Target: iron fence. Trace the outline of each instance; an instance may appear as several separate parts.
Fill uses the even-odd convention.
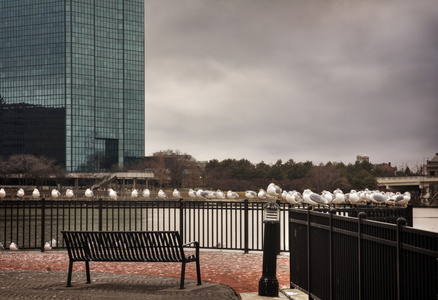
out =
[[[44,243],[53,239],[58,240],[58,247],[64,249],[65,245],[60,232],[64,230],[109,231],[175,230],[180,232],[185,243],[194,240],[199,241],[200,247],[210,249],[218,248],[222,249],[250,251],[262,250],[263,244],[263,226],[262,217],[263,207],[266,202],[234,201],[194,201],[190,200],[168,201],[157,200],[139,201],[118,201],[97,199],[92,201],[82,200],[67,201],[63,200],[6,200],[0,201],[0,240],[6,248],[11,242],[17,243],[21,249],[40,249],[44,251]],[[286,203],[280,203],[281,209],[280,244],[280,251],[288,251],[288,212],[290,205]]]
[[[420,230],[406,226],[405,218],[399,218],[396,225],[367,219],[366,212],[360,212],[357,217],[348,217],[337,214],[334,209],[329,213],[318,212],[300,209],[290,210],[289,242],[290,246],[290,275],[291,287],[299,288],[307,293],[311,299],[438,299],[438,233]]]

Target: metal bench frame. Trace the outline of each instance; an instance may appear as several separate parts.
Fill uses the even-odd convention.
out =
[[[62,231],[63,237],[67,247],[69,258],[69,267],[67,283],[67,287],[71,287],[71,282],[73,263],[77,261],[84,261],[86,269],[87,283],[91,283],[89,261],[104,262],[182,262],[180,289],[184,289],[184,284],[186,263],[192,262],[196,262],[197,278],[197,284],[201,286],[201,279],[199,257],[199,243],[195,241],[183,245],[179,232],[175,231]],[[184,254],[184,247],[195,246],[195,254]]]

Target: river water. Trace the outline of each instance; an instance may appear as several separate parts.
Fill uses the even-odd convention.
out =
[[[413,210],[413,227],[419,229],[431,231],[438,232],[438,207],[436,208],[424,207],[415,207]]]

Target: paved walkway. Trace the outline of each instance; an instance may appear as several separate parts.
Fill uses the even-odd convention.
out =
[[[61,271],[34,271],[12,270],[0,270],[0,299],[47,299],[51,298],[62,299],[173,299],[207,299],[211,300],[230,299],[240,299],[233,289],[225,285],[206,282],[202,282],[202,285],[198,286],[195,280],[186,279],[185,289],[179,290],[179,278],[148,275],[116,274],[106,273],[92,273],[92,284],[86,284],[86,277],[84,272],[75,272],[72,281],[72,288],[65,287],[67,272]]]

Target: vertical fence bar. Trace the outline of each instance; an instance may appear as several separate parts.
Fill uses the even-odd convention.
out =
[[[180,220],[179,229],[181,237],[182,240],[184,241],[184,207],[184,200],[181,198],[179,201],[179,210]]]
[[[310,277],[311,273],[310,268],[311,267],[310,262],[310,218],[310,206],[307,210],[307,231],[306,235],[307,241],[307,270],[308,268],[307,275],[307,284],[309,299],[312,299],[311,294],[311,282]]]
[[[99,203],[98,210],[99,208],[98,215],[98,225],[99,231],[102,231],[103,217],[103,199],[101,198],[98,199]]]
[[[401,275],[403,272],[403,268],[402,247],[402,228],[404,225],[405,227],[407,222],[405,218],[399,217],[397,220],[397,230],[396,234],[397,248],[397,299],[400,300],[401,298]]]
[[[248,205],[249,200],[245,198],[244,203],[244,245],[244,253],[249,253],[249,203]]]
[[[360,212],[358,215],[358,266],[358,281],[359,285],[358,289],[359,291],[359,295],[358,300],[364,299],[363,298],[363,289],[362,276],[363,278],[362,272],[363,274],[362,265],[362,220],[367,218],[367,216],[365,212]]]
[[[46,201],[44,197],[43,197],[41,201],[41,252],[44,252],[45,238],[45,211]]]

